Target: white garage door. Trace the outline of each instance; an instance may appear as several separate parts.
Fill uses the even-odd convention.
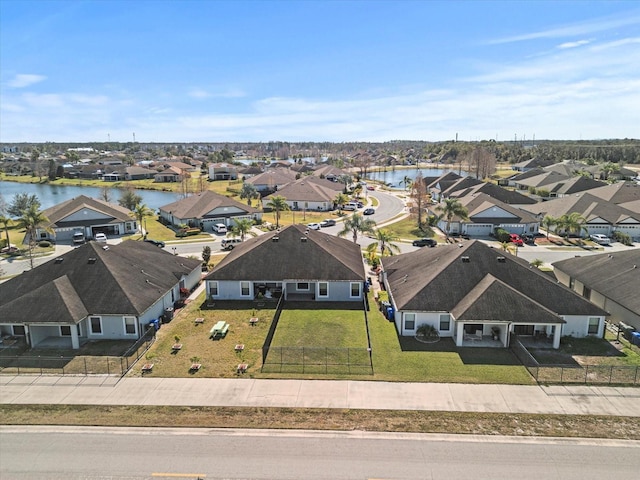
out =
[[[492,232],[493,228],[493,224],[466,224],[466,231],[467,235],[472,236],[489,236]]]

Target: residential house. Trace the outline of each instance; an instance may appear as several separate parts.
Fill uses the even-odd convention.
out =
[[[561,336],[569,335],[578,338],[593,335],[601,338],[604,333],[606,312],[519,258],[492,248],[478,241],[472,241],[459,245],[448,245],[382,258],[383,271],[381,276],[394,312],[393,317],[399,336],[414,336],[421,325],[426,324],[435,328],[441,337],[451,337],[458,347],[472,345],[478,340],[490,340],[495,347],[509,347],[512,335],[551,338],[553,348],[559,348]]]
[[[538,157],[534,157],[534,158],[517,163],[511,166],[514,171],[526,172],[533,169],[546,167],[551,165],[555,162],[550,159],[543,159]]]
[[[449,226],[449,232],[453,234],[464,234],[472,237],[489,236],[498,228],[504,229],[510,233],[523,234],[534,234],[538,232],[540,222],[535,216],[519,208],[500,201],[484,193],[466,195],[458,199],[459,203],[468,210],[468,221],[457,217],[453,218]],[[437,216],[442,214],[438,209],[442,204],[428,206],[429,215]],[[444,232],[447,228],[447,218],[441,218],[437,226]]]
[[[86,341],[113,340],[135,340],[141,337],[152,320],[157,319],[180,298],[180,288],[192,289],[200,282],[202,261],[173,255],[146,242],[129,241],[105,247],[93,241],[0,284],[0,332],[3,337],[7,335],[21,337],[32,347],[43,345],[77,349]]]
[[[342,192],[343,186],[335,182],[318,177],[310,176],[304,176],[285,185],[272,194],[262,198],[263,209],[267,207],[273,196],[277,195],[284,197],[291,210],[324,211],[329,211],[334,209],[335,205],[334,201],[337,195]]]
[[[329,301],[362,302],[365,294],[365,270],[360,246],[351,241],[315,230],[309,230],[305,226],[297,224],[250,239],[236,246],[206,277],[207,298],[213,300],[248,300],[284,296],[285,300]]]
[[[640,214],[640,210],[634,207],[640,199],[640,184],[628,181],[626,182],[619,182],[597,188],[589,191],[590,194],[626,208]]]
[[[181,182],[184,175],[184,171],[177,167],[171,166],[154,175],[154,182],[160,182],[164,183],[171,182]]]
[[[177,226],[182,224],[199,227],[209,231],[214,224],[221,223],[227,226],[233,225],[234,221],[240,219],[261,220],[262,214],[259,210],[220,194],[210,191],[206,191],[163,206],[159,208],[160,216],[167,224]]]
[[[335,182],[340,181],[340,178],[344,176],[350,176],[350,174],[343,170],[332,165],[324,164],[310,170],[314,176],[317,176]],[[302,169],[301,172],[305,172]]]
[[[536,199],[522,194],[516,191],[503,188],[492,183],[478,181],[472,177],[463,177],[453,184],[447,189],[441,193],[441,197],[446,198],[460,198],[469,195],[484,193],[493,198],[507,204],[516,205],[524,205],[537,203]]]
[[[119,205],[110,203],[82,195],[71,199],[42,211],[49,221],[46,225],[37,226],[36,237],[39,241],[45,239],[53,240],[59,243],[72,240],[73,234],[77,232],[82,232],[86,238],[93,238],[96,233],[104,233],[108,236],[130,234],[136,232],[138,227],[136,221],[131,215],[131,211]]]
[[[296,179],[296,172],[289,169],[281,168],[274,168],[246,179],[245,181],[254,185],[257,191],[261,193],[263,196],[278,190],[288,183],[290,183]]]
[[[437,202],[441,201],[441,193],[446,190],[461,179],[463,177],[453,172],[448,172],[438,177],[426,177],[423,179],[428,193],[430,194],[432,201]]]
[[[130,166],[125,168],[125,180],[140,180],[153,178],[157,172],[148,168],[137,166]]]
[[[609,322],[616,324],[623,322],[634,327],[640,331],[640,250],[633,249],[596,255],[580,256],[553,263],[554,273],[558,280],[594,304],[610,313]]]
[[[594,195],[590,192],[584,192],[573,195],[522,207],[536,216],[540,221],[546,216],[557,218],[576,212],[586,219],[585,231],[579,232],[580,236],[588,236],[592,234],[603,234],[608,236],[617,231],[627,234],[635,241],[640,240],[640,213],[629,210],[620,205],[604,200]],[[552,227],[552,231],[558,231],[556,227]]]
[[[210,180],[236,180],[238,177],[238,170],[236,166],[232,164],[226,163],[215,163],[209,165],[208,170],[209,171],[208,175]]]

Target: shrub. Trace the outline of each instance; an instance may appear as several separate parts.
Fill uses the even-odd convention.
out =
[[[506,230],[499,228],[497,228],[494,233],[495,238],[500,242],[510,242],[510,234]]]
[[[422,324],[417,328],[416,332],[417,336],[419,336],[431,339],[435,339],[439,337],[439,334],[437,330],[433,325],[427,324]]]
[[[41,240],[43,241],[38,242],[38,246],[42,248],[46,248],[51,247],[51,242],[45,240]]]
[[[613,239],[627,246],[631,246],[633,244],[631,238],[628,234],[621,232],[617,231],[613,233]]]

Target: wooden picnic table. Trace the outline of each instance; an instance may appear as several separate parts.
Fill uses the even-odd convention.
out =
[[[242,363],[237,365],[237,373],[245,373],[248,368],[248,364],[246,363]]]
[[[259,319],[258,317],[251,317],[249,320],[250,325],[253,326],[257,323],[258,323]]]
[[[243,351],[245,346],[244,344],[236,344],[235,347],[235,351],[238,352]]]
[[[199,318],[196,318],[194,322],[196,323],[194,324],[200,324],[204,323],[204,321],[205,319],[201,317],[197,317]]]
[[[148,363],[143,365],[141,370],[143,374],[144,373],[152,372],[154,365],[153,363]]]

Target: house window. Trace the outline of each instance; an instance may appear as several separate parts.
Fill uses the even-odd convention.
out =
[[[13,325],[13,335],[16,336],[25,336],[25,327],[21,325]]]
[[[69,326],[60,326],[60,336],[71,336],[71,327]]]
[[[125,334],[128,335],[135,335],[136,333],[136,317],[127,316],[122,318],[124,318],[124,324]]]
[[[328,282],[319,282],[318,287],[318,296],[321,297],[328,297]]]
[[[297,292],[298,291],[309,291],[310,287],[308,282],[298,282],[296,285]]]
[[[211,281],[213,282],[209,282],[210,294],[213,297],[218,296],[219,292],[218,291],[218,282],[216,281]]]
[[[600,319],[597,317],[590,317],[589,319],[588,334],[597,334],[599,330]]]
[[[405,330],[414,330],[415,326],[415,313],[405,313],[404,316],[404,326]]]
[[[450,314],[441,314],[440,317],[439,326],[439,330],[442,331],[446,331],[450,330]]]
[[[250,296],[250,286],[249,282],[245,281],[244,281],[240,283],[241,289],[241,296]]]
[[[351,297],[360,297],[361,295],[361,284],[356,282],[350,284],[351,293]]]
[[[583,288],[583,297],[589,300],[591,296],[591,289],[585,286]]]
[[[90,328],[91,334],[96,335],[100,335],[102,334],[102,330],[101,317],[90,317]]]

